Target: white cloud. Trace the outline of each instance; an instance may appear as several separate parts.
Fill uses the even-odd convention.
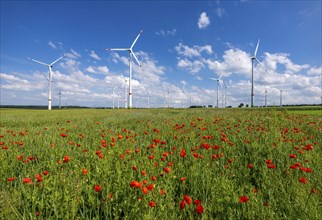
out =
[[[265,62],[268,67],[274,71],[278,70],[277,69],[277,65],[280,64],[284,65],[286,74],[287,73],[298,73],[305,69],[309,69],[307,68],[311,67],[307,64],[300,65],[296,64],[295,64],[288,58],[289,56],[289,54],[283,53],[274,53],[276,54],[265,53]]]
[[[96,66],[98,67],[92,66],[90,66],[86,68],[86,71],[91,73],[98,74],[102,74],[107,75],[109,73],[109,69],[105,66]]]
[[[217,16],[221,18],[224,14],[225,16],[225,10],[226,9],[222,8],[219,7],[215,9],[215,12]]]
[[[57,49],[57,47],[51,40],[50,42],[49,40],[48,45],[54,49]]]
[[[81,57],[80,53],[76,52],[75,50],[71,49],[70,52],[72,53],[65,53],[65,56],[70,59],[76,59]]]
[[[101,60],[101,58],[95,53],[96,52],[92,50],[89,54],[91,57],[97,60]]]
[[[163,36],[169,36],[167,35],[174,36],[175,35],[177,30],[176,29],[168,30],[161,29],[160,31],[155,32],[156,35]]]
[[[180,55],[191,58],[192,57],[197,56],[201,56],[201,52],[206,52],[207,54],[211,54],[213,53],[211,45],[198,46],[194,45],[193,47],[190,47],[181,43],[179,43],[175,48],[176,52]]]
[[[307,71],[308,75],[321,75],[322,73],[322,66],[318,67],[312,67]]]
[[[198,20],[198,25],[199,29],[203,29],[210,25],[210,20],[206,13],[207,12],[202,12],[200,15],[200,16]]]
[[[197,60],[191,61],[186,58],[182,59],[179,59],[177,63],[177,66],[180,68],[188,70],[190,73],[195,74],[199,72],[204,66],[203,62],[199,60]]]

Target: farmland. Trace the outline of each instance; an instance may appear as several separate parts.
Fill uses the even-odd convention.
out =
[[[42,110],[26,110],[0,109],[1,118],[0,129],[0,219],[188,219],[322,219],[322,182],[322,119],[320,114],[295,114],[288,111],[232,109],[191,109],[111,110],[79,109],[46,111]]]

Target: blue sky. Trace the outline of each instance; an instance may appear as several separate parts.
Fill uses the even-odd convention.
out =
[[[62,105],[100,106],[105,107],[118,106],[124,106],[125,81],[129,73],[128,52],[108,52],[106,48],[129,47],[142,29],[142,34],[133,48],[136,55],[142,64],[141,68],[135,64],[133,71],[133,107],[147,107],[149,99],[150,107],[178,107],[193,105],[217,105],[217,83],[209,78],[218,78],[222,73],[227,89],[219,84],[219,107],[226,105],[238,106],[240,102],[249,105],[251,89],[251,60],[259,37],[260,41],[257,57],[265,68],[255,63],[254,70],[254,105],[264,105],[265,91],[267,91],[267,105],[280,105],[280,90],[282,90],[283,104],[320,104],[321,97],[321,1],[250,1],[245,0],[231,1],[197,1],[1,1],[1,73],[1,105],[47,105],[48,83],[44,75],[48,76],[48,68],[26,59],[32,58],[49,64],[65,53],[64,58],[53,66],[53,105],[58,105],[60,90],[62,95]]]

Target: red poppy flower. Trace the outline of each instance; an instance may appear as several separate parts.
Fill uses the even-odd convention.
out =
[[[245,196],[241,196],[239,200],[240,203],[244,203],[248,202],[249,198]]]
[[[87,169],[82,169],[82,171],[83,175],[87,175],[88,171]]]
[[[266,160],[265,164],[266,163],[267,164],[271,164],[272,162],[272,160]]]
[[[130,186],[130,187],[139,188],[140,188],[142,184],[140,182],[133,180],[135,181],[131,181]]]
[[[152,191],[154,187],[154,185],[153,184],[149,184],[147,188],[149,191]]]
[[[147,187],[143,186],[145,187],[142,187],[142,191],[144,194],[148,194],[149,191]]]
[[[43,173],[45,176],[49,174],[49,171],[45,170],[44,169]]]
[[[37,180],[37,182],[42,182],[43,180],[43,179],[41,174],[37,174],[35,177]]]
[[[268,164],[267,167],[271,169],[277,168],[276,167],[276,165],[272,164]]]
[[[172,170],[168,167],[165,167],[164,170],[167,174],[168,173]]]
[[[144,176],[146,176],[146,171],[141,171],[141,174]]]
[[[194,200],[194,204],[196,205],[200,205],[201,203],[201,201],[199,200]]]
[[[23,178],[22,181],[27,184],[31,184],[32,182],[32,178]]]
[[[99,185],[96,185],[92,188],[97,192],[98,192],[103,188]]]
[[[7,178],[7,181],[10,182],[15,180],[15,177],[11,177]]]
[[[156,181],[157,178],[154,176],[152,176],[151,179],[152,181]]]
[[[204,207],[203,206],[199,204],[196,208],[196,212],[199,214],[202,214],[204,211]]]
[[[153,208],[154,206],[155,208],[155,202],[154,201],[150,201],[149,204],[149,206]]]
[[[186,157],[187,154],[186,153],[184,149],[182,149],[180,153],[180,157]]]
[[[294,154],[289,154],[289,157],[292,158],[296,158],[296,155]]]
[[[66,163],[70,161],[70,157],[68,156],[64,156],[63,159],[64,162]]]
[[[186,178],[185,177],[181,177],[180,180],[182,182],[186,180]]]
[[[68,135],[65,133],[61,133],[60,136],[62,137],[66,137]]]
[[[248,168],[252,168],[254,166],[252,164],[248,164],[247,166]]]
[[[192,199],[187,195],[183,195],[185,196],[183,197],[186,202],[190,205],[192,203]]]
[[[182,200],[180,203],[180,209],[183,209],[185,206],[185,200]]]
[[[304,184],[308,184],[307,179],[303,177],[301,177],[300,179],[299,177],[299,182],[303,183]]]

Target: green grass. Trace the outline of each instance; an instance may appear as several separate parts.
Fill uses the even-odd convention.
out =
[[[319,114],[294,114],[288,111],[268,110],[259,109],[248,111],[244,109],[202,109],[100,110],[88,109],[56,110],[30,110],[0,109],[0,219],[179,219],[322,219],[322,185],[321,181],[322,171],[322,120]],[[185,203],[185,207],[181,209],[180,204],[184,199],[184,195],[188,195],[193,201],[199,199],[204,210],[201,214],[196,212],[197,205]],[[141,182],[140,188],[129,187],[132,181]],[[238,200],[245,195],[249,200],[243,204]],[[22,180],[27,177],[32,178],[32,183],[26,184]],[[147,194],[143,193],[143,187],[151,187]],[[97,193],[94,189],[95,184],[102,188]],[[42,180],[37,181],[36,174],[41,174]],[[69,156],[71,160],[64,162],[64,156]],[[89,171],[85,176],[82,172],[83,168]],[[148,206],[151,201],[155,202],[155,207]],[[165,172],[164,167],[170,168],[170,172]],[[14,181],[7,181],[11,177],[15,177]],[[45,169],[50,174],[44,175]],[[166,193],[161,195],[162,189]]]

